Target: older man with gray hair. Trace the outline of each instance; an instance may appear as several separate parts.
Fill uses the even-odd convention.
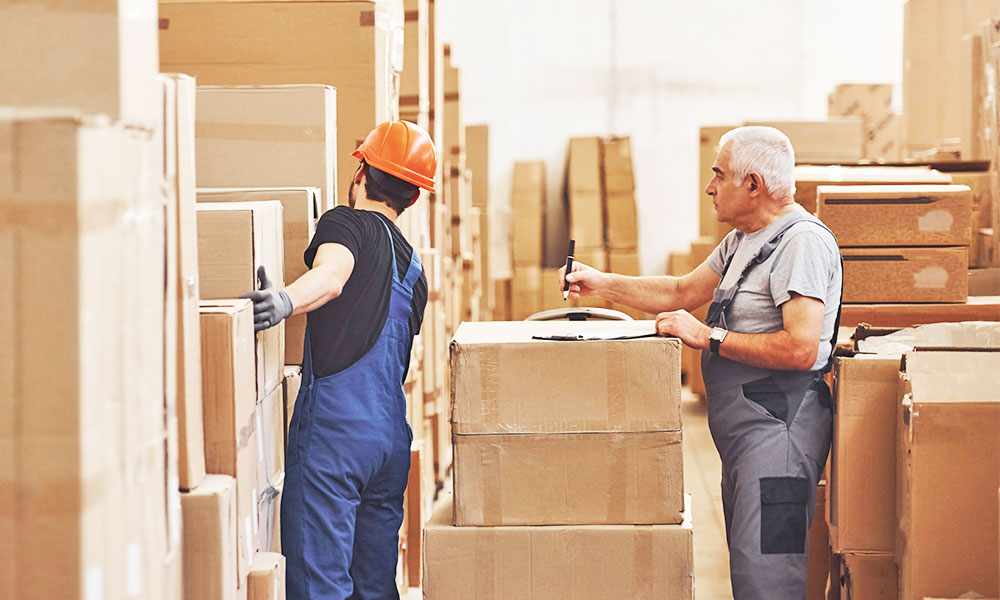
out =
[[[566,277],[572,296],[595,295],[657,315],[657,333],[679,337],[688,346],[701,350],[711,432],[723,463],[722,494],[730,556],[731,579],[735,600],[800,600],[805,597],[807,536],[814,509],[816,488],[827,459],[832,433],[831,394],[822,376],[830,369],[839,321],[842,285],[842,261],[835,236],[819,220],[794,202],[794,152],[788,137],[771,127],[741,127],[724,134],[706,193],[712,197],[718,220],[734,227],[705,262],[684,277],[630,277],[606,273],[578,263]],[[687,312],[711,301],[706,324]]]

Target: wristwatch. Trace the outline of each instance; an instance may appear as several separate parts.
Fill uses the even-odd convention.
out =
[[[713,353],[718,354],[720,345],[724,340],[729,331],[719,327],[714,327],[710,335],[710,351]]]

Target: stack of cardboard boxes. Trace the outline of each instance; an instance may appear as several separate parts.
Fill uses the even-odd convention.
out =
[[[860,117],[862,122],[862,158],[867,160],[893,162],[901,159],[900,137],[901,115],[893,110],[893,86],[889,84],[845,84],[838,85],[828,97],[828,117]]]
[[[542,270],[543,217],[546,203],[545,163],[541,161],[519,161],[514,164],[511,206],[513,217],[511,231],[513,266],[511,309],[512,317],[518,320],[523,319],[541,310]],[[554,281],[551,287],[557,287]]]
[[[425,530],[424,593],[433,598],[579,597],[692,597],[692,529],[684,502],[680,410],[679,342],[663,338],[572,343],[536,340],[532,337],[581,332],[580,325],[561,322],[496,322],[462,324],[451,345],[453,442],[455,454],[454,498],[439,508]],[[582,328],[586,334],[621,333],[621,325],[590,323]],[[628,325],[637,334],[652,329],[651,321]]]

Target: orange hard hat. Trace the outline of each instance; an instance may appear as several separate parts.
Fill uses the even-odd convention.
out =
[[[410,122],[398,120],[380,123],[351,155],[392,176],[435,193],[435,175],[437,167],[437,154],[435,146],[429,134],[422,128]]]

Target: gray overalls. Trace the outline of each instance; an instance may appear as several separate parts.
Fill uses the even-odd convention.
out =
[[[722,461],[722,495],[730,557],[731,579],[735,600],[804,600],[807,566],[807,536],[814,509],[816,488],[827,459],[832,433],[831,392],[822,377],[832,363],[832,347],[830,361],[822,371],[779,371],[760,368],[730,360],[706,350],[701,357],[708,400],[709,427]],[[764,244],[730,289],[716,288],[706,321],[709,326],[727,328],[726,311],[748,273],[771,255],[789,228],[805,219],[821,224],[817,219],[805,215],[786,224]],[[722,277],[723,281],[736,252],[727,258]],[[835,345],[840,306],[831,344]]]

